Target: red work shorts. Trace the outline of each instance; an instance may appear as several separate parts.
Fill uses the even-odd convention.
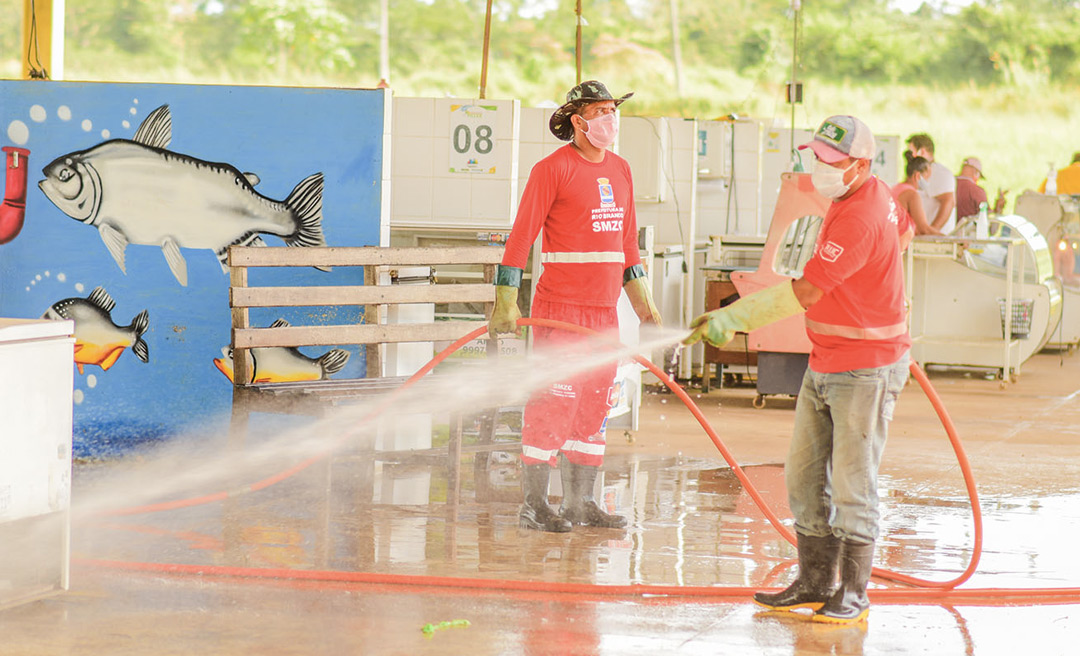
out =
[[[612,405],[612,390],[619,362],[613,360],[556,383],[532,396],[525,407],[522,434],[522,460],[524,464],[555,463],[560,450],[571,463],[593,466],[602,466],[606,446],[605,429],[607,415]],[[602,333],[609,338],[617,338],[618,321],[616,308],[573,305],[535,300],[532,307],[531,318],[550,319],[573,324]],[[533,327],[533,344],[535,352],[542,355],[546,351],[550,357],[582,358],[611,349],[593,337],[548,327]]]

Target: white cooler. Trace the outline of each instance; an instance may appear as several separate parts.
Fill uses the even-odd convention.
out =
[[[70,502],[72,456],[73,322],[0,318],[0,608],[8,607],[67,589],[69,576]]]

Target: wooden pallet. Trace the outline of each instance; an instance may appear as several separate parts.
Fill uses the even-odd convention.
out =
[[[430,248],[362,247],[231,247],[228,259],[231,283],[229,299],[232,318],[231,342],[234,372],[231,439],[235,445],[244,442],[252,412],[261,412],[323,416],[340,406],[397,391],[407,378],[383,376],[382,345],[398,343],[454,341],[468,334],[481,325],[474,321],[457,320],[401,324],[383,323],[390,305],[414,303],[482,303],[485,318],[490,317],[495,298],[494,279],[496,266],[502,258],[502,247],[479,246]],[[288,348],[363,345],[367,357],[366,378],[326,379],[295,382],[252,383],[251,349],[270,347]],[[512,448],[505,440],[495,440],[496,409],[471,414],[480,414],[478,444],[462,447],[463,412],[454,412],[449,419],[451,436],[447,447],[413,451],[369,451],[368,458],[396,461],[407,457],[446,457],[452,494],[456,495],[460,485],[461,454]],[[363,286],[256,286],[249,283],[251,269],[272,267],[363,267]],[[248,319],[251,310],[260,307],[363,306],[364,323],[267,327],[253,327]],[[440,265],[480,267],[483,275],[474,283],[385,284],[397,270],[407,267],[436,267]],[[489,342],[489,354],[498,345]]]

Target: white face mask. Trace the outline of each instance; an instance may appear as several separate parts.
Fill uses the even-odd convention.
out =
[[[586,124],[588,128],[585,135],[589,142],[595,147],[601,149],[607,149],[614,141],[618,132],[618,125],[616,115],[613,113],[600,115],[590,120],[586,120]]]
[[[830,199],[837,199],[849,191],[850,185],[843,182],[844,175],[859,162],[857,160],[845,169],[839,169],[821,162],[816,163],[811,179],[816,190],[823,196]]]

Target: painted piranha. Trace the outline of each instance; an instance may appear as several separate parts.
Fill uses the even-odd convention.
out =
[[[130,346],[133,353],[143,362],[149,362],[148,347],[142,336],[149,327],[148,311],[144,310],[137,315],[128,326],[119,326],[113,322],[111,315],[115,302],[102,286],[94,289],[87,298],[67,298],[55,303],[43,314],[42,318],[52,320],[64,319],[73,321],[75,342],[74,357],[79,373],[84,374],[84,365],[96,365],[107,371],[117,360],[125,349]]]
[[[125,250],[128,244],[160,246],[171,271],[181,285],[187,285],[187,267],[180,248],[213,249],[225,271],[228,248],[233,245],[266,246],[259,235],[273,235],[284,240],[287,246],[325,246],[322,224],[323,174],[318,172],[302,180],[282,202],[257,193],[258,175],[241,172],[230,164],[210,162],[167,150],[171,140],[171,118],[168,105],[162,105],[149,114],[131,139],[112,139],[87,150],[71,152],[54,160],[43,169],[45,178],[37,184],[50,201],[71,218],[97,228],[105,246],[125,274]]]
[[[348,351],[341,349],[333,349],[317,358],[308,357],[295,348],[279,347],[262,347],[251,349],[252,369],[250,383],[290,382],[327,379],[331,375],[337,373],[345,366],[351,355]],[[233,353],[231,347],[222,347],[222,358],[214,358],[213,363],[229,380],[234,382]],[[271,324],[272,329],[291,325],[284,319],[278,319]]]

